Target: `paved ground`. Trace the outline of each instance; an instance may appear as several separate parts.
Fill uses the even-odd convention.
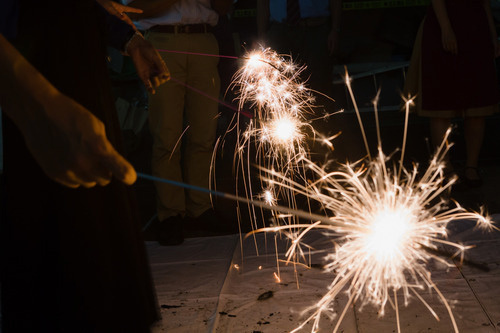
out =
[[[316,230],[311,232],[303,241],[313,248],[307,253],[310,267],[280,264],[278,270],[276,258],[285,259],[284,253],[289,246],[284,237],[275,238],[272,233],[255,235],[242,240],[236,235],[187,239],[183,245],[172,247],[163,247],[154,242],[147,243],[159,303],[161,307],[162,321],[155,332],[187,333],[194,332],[276,333],[289,332],[298,327],[307,317],[302,316],[302,311],[315,304],[327,291],[335,276],[321,269],[325,263],[325,255],[332,250],[331,239]],[[486,271],[450,261],[450,267],[432,261],[427,265],[431,278],[449,303],[460,332],[496,333],[500,323],[500,287],[499,268],[500,240],[498,232],[489,234],[472,230],[471,224],[463,220],[465,228],[457,228],[449,240],[475,246],[466,252],[467,258],[490,269]],[[436,320],[423,303],[412,294],[407,305],[402,296],[402,290],[398,291],[398,306],[401,331],[410,333],[417,332],[449,333],[454,331],[450,315],[437,293],[425,288],[417,291],[440,319]],[[345,316],[337,332],[362,333],[397,332],[396,313],[390,304],[385,307],[386,313],[381,317],[376,307],[369,305],[362,308],[359,303],[348,307]],[[341,291],[332,304],[332,309],[339,315],[346,306],[348,297]],[[321,317],[319,332],[333,332],[338,316],[331,321],[326,315]],[[311,332],[311,322],[299,332]]]

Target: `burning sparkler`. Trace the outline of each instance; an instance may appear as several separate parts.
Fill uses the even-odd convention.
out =
[[[247,146],[248,140],[255,139],[258,146],[268,154],[279,154],[280,157],[273,159],[266,165],[271,168],[275,166],[281,169],[298,155],[304,154],[307,150],[303,140],[305,129],[314,130],[305,120],[305,113],[311,113],[314,99],[310,91],[300,80],[300,73],[305,69],[294,64],[291,59],[286,59],[268,48],[257,52],[253,52],[246,56],[244,66],[234,75],[233,88],[238,91],[240,108],[247,104],[255,110],[255,121],[251,121],[241,137],[239,147]]]
[[[461,219],[474,219],[482,228],[495,228],[490,220],[477,213],[466,211],[456,203],[454,208],[448,208],[445,200],[439,197],[454,183],[454,179],[446,180],[443,174],[444,163],[443,158],[450,147],[443,144],[423,175],[419,177],[417,167],[410,170],[403,169],[403,179],[398,179],[398,167],[387,168],[387,156],[379,150],[377,157],[366,165],[344,165],[343,170],[328,172],[309,161],[305,161],[318,178],[315,183],[302,185],[275,172],[270,172],[272,182],[281,177],[280,184],[297,194],[302,194],[320,203],[331,220],[326,223],[315,223],[307,227],[302,225],[268,228],[262,231],[288,230],[292,228],[313,229],[322,228],[328,231],[325,235],[333,239],[332,252],[326,256],[326,270],[335,274],[329,290],[319,302],[305,311],[311,315],[294,332],[303,328],[306,323],[313,321],[313,332],[318,331],[321,313],[332,311],[335,297],[342,291],[347,291],[350,299],[338,317],[334,332],[338,329],[348,307],[355,302],[365,305],[370,304],[377,307],[382,316],[388,303],[397,308],[397,293],[403,295],[406,306],[413,295],[422,302],[437,319],[436,314],[418,293],[425,288],[435,290],[449,313],[454,329],[458,330],[450,305],[431,279],[427,264],[433,259],[449,265],[447,261],[437,254],[440,246],[455,248],[455,256],[463,256],[466,247],[446,240],[447,233],[446,226],[451,221]],[[303,232],[294,235],[294,246],[304,236]],[[295,254],[293,248],[286,253],[290,261]]]
[[[310,315],[294,332],[304,328],[306,323],[313,322],[312,332],[318,331],[321,314],[333,311],[333,301],[340,292],[347,291],[349,300],[342,312],[338,315],[334,333],[338,329],[349,306],[354,303],[376,306],[382,316],[388,303],[396,310],[398,333],[400,329],[397,295],[403,295],[405,306],[413,296],[421,301],[436,319],[436,314],[419,293],[423,289],[434,290],[446,308],[455,331],[459,331],[449,303],[432,280],[427,264],[434,260],[448,264],[447,258],[439,254],[442,246],[454,249],[454,257],[463,258],[466,247],[447,240],[447,223],[460,219],[474,219],[480,227],[487,229],[495,228],[490,220],[479,213],[465,211],[457,202],[451,209],[442,197],[455,181],[444,177],[445,156],[450,147],[446,142],[449,132],[425,171],[420,175],[417,166],[407,170],[403,163],[406,141],[409,108],[412,98],[405,99],[405,127],[399,165],[387,166],[392,161],[381,150],[376,102],[374,102],[377,125],[378,154],[372,158],[348,75],[346,70],[346,84],[358,117],[368,157],[366,161],[343,165],[340,170],[329,172],[311,162],[305,142],[306,132],[325,140],[324,136],[315,133],[311,125],[305,121],[304,114],[312,111],[314,98],[298,77],[303,69],[268,48],[249,55],[245,66],[236,73],[233,86],[238,89],[240,106],[248,104],[255,108],[255,118],[251,120],[238,143],[237,155],[242,162],[242,151],[249,148],[253,139],[257,146],[257,162],[266,191],[260,196],[270,207],[281,201],[290,206],[291,211],[296,211],[294,198],[298,195],[319,203],[327,217],[319,221],[311,217],[310,224],[299,224],[297,215],[272,213],[278,224],[271,228],[262,228],[255,232],[281,232],[292,240],[286,255],[288,262],[295,262],[302,256],[301,239],[312,229],[326,229],[325,235],[332,238],[332,252],[326,256],[326,270],[335,275],[328,292],[315,304],[304,311]],[[247,158],[247,164],[240,162],[250,184],[250,164]],[[254,198],[251,188],[246,193],[248,198]],[[313,179],[304,175],[313,173]]]
[[[312,107],[314,99],[310,91],[300,79],[300,73],[305,69],[294,64],[290,57],[282,57],[267,47],[253,52],[244,57],[244,66],[234,75],[232,88],[237,91],[240,109],[246,108],[254,110],[254,117],[248,123],[245,129],[240,130],[239,114],[237,121],[238,140],[235,155],[237,163],[237,180],[241,174],[245,184],[245,194],[247,198],[264,197],[267,202],[276,204],[279,200],[290,206],[295,205],[284,192],[278,188],[274,189],[275,185],[267,185],[264,193],[256,195],[252,186],[252,178],[260,179],[259,175],[254,177],[252,165],[256,164],[267,168],[280,170],[290,177],[297,177],[301,175],[304,166],[296,162],[308,153],[306,138],[314,131],[305,118],[305,113],[312,113]],[[255,229],[257,229],[257,219],[255,209],[249,205],[250,214]]]
[[[443,196],[457,179],[446,179],[444,175],[445,157],[450,147],[447,142],[450,129],[425,172],[421,176],[416,165],[408,171],[403,165],[410,98],[405,102],[406,108],[405,131],[399,166],[387,167],[390,160],[382,151],[379,138],[378,156],[371,158],[361,119],[360,123],[368,154],[367,163],[344,164],[339,171],[328,172],[313,163],[302,154],[300,158],[316,176],[317,181],[302,184],[279,172],[262,169],[268,174],[265,180],[289,191],[295,195],[299,194],[319,203],[329,218],[328,222],[317,222],[310,225],[285,225],[272,228],[264,228],[257,231],[288,231],[284,234],[292,239],[291,246],[286,254],[288,262],[300,257],[300,241],[309,230],[321,228],[327,230],[326,235],[333,238],[332,252],[326,256],[326,271],[335,274],[328,292],[314,305],[304,311],[310,315],[294,332],[301,330],[309,322],[313,323],[312,332],[317,332],[321,315],[329,312],[338,318],[333,332],[337,331],[349,306],[356,302],[363,306],[370,304],[377,308],[382,316],[388,303],[396,310],[398,333],[400,329],[397,295],[403,295],[405,307],[413,296],[423,303],[435,318],[439,319],[436,313],[425,301],[419,293],[423,289],[434,290],[447,310],[456,333],[458,328],[449,303],[432,280],[427,266],[429,262],[435,260],[450,266],[448,259],[439,254],[442,246],[454,249],[453,258],[459,256],[462,260],[467,247],[447,240],[447,224],[453,220],[470,219],[477,221],[477,226],[486,229],[496,228],[488,218],[479,213],[465,211],[457,202],[451,209]],[[344,290],[349,294],[348,303],[340,314],[332,313],[334,298]],[[346,72],[346,83],[358,113],[349,78]]]
[[[269,48],[262,48],[258,51],[251,52],[244,57],[245,61],[241,69],[234,75],[232,88],[237,91],[240,108],[246,107],[254,110],[255,116],[241,132],[238,126],[238,139],[235,158],[238,164],[237,171],[242,173],[245,183],[245,195],[250,198],[262,196],[253,194],[252,183],[252,163],[271,169],[279,170],[290,178],[305,179],[304,172],[303,158],[308,156],[308,149],[307,140],[314,140],[317,136],[323,144],[331,145],[331,141],[334,137],[326,137],[318,135],[305,116],[314,113],[314,98],[312,92],[301,79],[300,75],[306,67],[296,65],[289,56],[280,55]],[[268,184],[267,188],[274,194],[273,202],[280,201],[289,206],[295,207],[294,199],[278,185]],[[252,150],[256,150],[255,159],[253,154],[245,159],[245,153],[250,155]],[[289,216],[288,223],[293,223],[294,216]],[[251,207],[251,216],[255,217],[255,213]],[[277,190],[271,190],[275,185]]]
[[[447,143],[448,132],[426,170],[420,175],[417,166],[407,170],[403,164],[406,141],[409,109],[411,98],[405,99],[406,114],[402,148],[399,166],[387,167],[391,160],[382,152],[376,103],[374,103],[377,126],[378,154],[372,158],[349,78],[346,71],[346,84],[359,120],[368,157],[367,161],[343,165],[340,170],[329,172],[310,161],[304,141],[306,128],[315,136],[314,130],[304,118],[304,114],[312,110],[314,98],[299,78],[304,68],[296,65],[288,58],[280,56],[269,48],[248,55],[245,66],[235,75],[234,87],[239,91],[240,108],[247,103],[256,108],[255,115],[244,132],[237,150],[238,155],[254,138],[261,156],[255,159],[267,185],[259,198],[265,202],[254,201],[251,188],[247,193],[247,199],[207,190],[211,193],[270,210],[277,221],[296,216],[313,223],[299,224],[295,221],[257,230],[254,232],[281,232],[293,241],[285,255],[288,263],[305,256],[300,242],[311,229],[324,229],[326,236],[332,239],[332,250],[326,257],[326,271],[335,275],[328,291],[318,302],[303,312],[309,314],[306,320],[292,332],[300,331],[309,322],[313,323],[312,332],[318,331],[321,314],[331,312],[337,317],[334,333],[338,329],[350,304],[374,305],[382,316],[388,304],[396,311],[398,333],[400,332],[398,294],[403,296],[405,307],[413,296],[423,303],[435,318],[439,319],[436,313],[420,294],[423,289],[434,290],[447,310],[456,333],[458,328],[449,303],[431,278],[427,265],[432,261],[438,261],[450,266],[448,260],[458,257],[464,262],[464,252],[468,247],[447,240],[447,224],[453,220],[468,219],[477,221],[477,227],[487,230],[499,230],[483,212],[467,212],[456,201],[451,209],[442,197],[455,181],[444,177],[444,158],[450,147]],[[319,203],[323,210],[324,217],[277,204],[280,196],[291,198],[298,194]],[[333,301],[343,291],[347,292],[349,300],[340,314],[333,312]],[[312,172],[317,180],[308,181],[303,173],[306,168]],[[330,146],[330,139],[318,134],[321,141]],[[445,258],[442,253],[449,253],[449,249],[454,249],[451,258]],[[246,170],[249,183],[251,178],[248,163]],[[294,206],[294,201],[290,198],[286,203]]]

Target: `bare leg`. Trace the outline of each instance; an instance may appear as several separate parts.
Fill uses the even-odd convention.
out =
[[[432,138],[432,142],[434,146],[435,147],[439,146],[442,142],[443,139],[446,132],[450,126],[451,122],[451,118],[431,118],[430,121],[431,132]]]
[[[464,122],[465,134],[466,147],[467,157],[465,174],[466,178],[474,180],[480,178],[477,172],[477,169],[480,150],[483,142],[485,123],[485,117],[467,117]]]

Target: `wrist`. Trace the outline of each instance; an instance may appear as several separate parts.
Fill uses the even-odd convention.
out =
[[[22,126],[27,120],[31,120],[49,116],[49,112],[54,102],[61,94],[47,79],[30,64],[23,59],[18,64],[13,65],[14,80],[13,91],[16,96],[14,98],[19,106],[15,115],[17,126]]]
[[[448,33],[453,32],[453,30],[450,23],[446,23],[441,26],[442,33]]]
[[[135,32],[125,45],[124,50],[125,55],[130,55],[130,52],[134,49],[144,41],[144,37],[143,36],[139,31],[135,31]]]

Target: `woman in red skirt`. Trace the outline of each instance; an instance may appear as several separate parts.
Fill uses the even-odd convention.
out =
[[[432,138],[434,145],[440,144],[454,117],[464,117],[465,136],[467,157],[464,173],[464,182],[471,187],[479,187],[482,182],[477,170],[479,154],[484,135],[485,117],[497,112],[499,97],[494,58],[499,55],[500,49],[492,16],[489,0],[433,0],[417,37],[408,80],[406,90],[414,94],[418,91],[416,105],[419,115],[430,117]]]

